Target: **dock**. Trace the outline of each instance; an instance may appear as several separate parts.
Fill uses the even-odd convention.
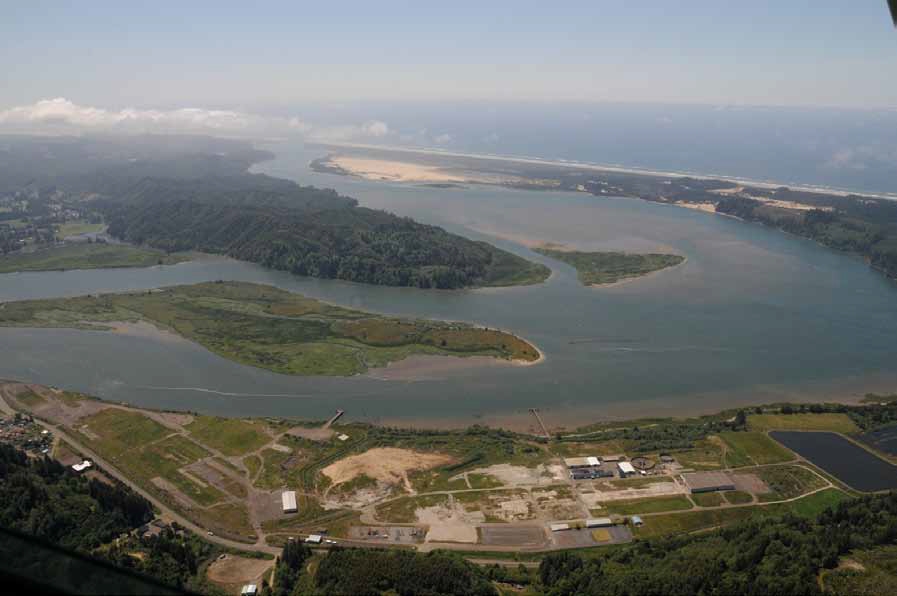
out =
[[[325,424],[322,428],[329,428],[334,423],[345,413],[344,410],[337,409],[335,415],[330,418]]]
[[[538,409],[534,408],[529,408],[530,413],[532,413],[542,430],[547,440],[551,440],[551,436],[539,413]]]

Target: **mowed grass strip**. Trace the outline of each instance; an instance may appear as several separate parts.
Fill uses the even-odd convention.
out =
[[[643,526],[637,528],[633,531],[637,537],[650,537],[691,532],[726,525],[753,517],[760,518],[783,515],[789,513],[805,517],[813,517],[842,501],[849,498],[845,493],[837,489],[828,489],[789,503],[774,504],[765,506],[760,505],[690,511],[645,517]]]
[[[795,457],[792,453],[763,432],[755,431],[747,432],[724,432],[719,435],[729,448],[726,455],[728,467],[736,467],[732,460],[738,461],[739,465],[760,465],[781,463],[793,460]],[[739,463],[745,460],[747,463]]]
[[[144,415],[137,412],[115,408],[107,408],[77,422],[74,428],[86,441],[104,456],[114,460],[123,453],[129,450],[163,438],[172,431]],[[100,438],[92,439],[93,434]],[[82,431],[84,426],[87,431]]]
[[[724,501],[722,495],[717,492],[708,492],[704,493],[691,494],[691,497],[695,504],[702,507],[716,507],[721,505]]]
[[[225,418],[206,416],[198,416],[184,428],[198,441],[229,456],[237,456],[246,454],[257,450],[273,440],[265,431],[261,423],[255,423],[233,418]]]
[[[663,512],[692,509],[692,504],[686,496],[681,495],[653,498],[633,499],[603,502],[603,508],[592,513],[597,515],[601,515],[609,513],[614,513],[624,515]]]
[[[799,413],[797,414],[750,414],[747,419],[749,428],[756,431],[781,430],[834,431],[847,434],[859,431],[855,423],[845,413]]]

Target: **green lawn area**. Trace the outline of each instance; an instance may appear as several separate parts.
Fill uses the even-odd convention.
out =
[[[728,502],[732,504],[741,504],[750,503],[753,499],[751,494],[747,492],[741,491],[727,491],[722,494]]]
[[[705,493],[691,494],[692,499],[698,506],[705,507],[715,507],[721,505],[724,501],[722,495],[717,492],[707,492]]]
[[[635,529],[634,533],[638,537],[648,537],[690,532],[728,524],[755,516],[760,517],[778,515],[790,512],[803,517],[812,517],[843,500],[849,498],[845,493],[837,489],[828,489],[789,503],[763,506],[759,505],[751,506],[690,511],[645,517],[643,526]]]
[[[246,467],[248,471],[250,480],[253,479],[258,472],[262,465],[261,459],[256,455],[251,455],[243,458],[243,463]]]
[[[692,504],[685,495],[681,495],[663,497],[609,501],[602,504],[603,508],[599,510],[595,510],[592,514],[599,515],[603,515],[613,513],[624,515],[635,514],[654,513],[671,511],[692,509]]]
[[[625,279],[639,277],[655,271],[681,264],[686,259],[682,256],[669,254],[635,254],[619,252],[588,252],[559,250],[548,247],[540,247],[533,249],[538,253],[566,263],[572,266],[577,270],[578,278],[583,285],[597,285],[613,283]]]
[[[859,430],[855,423],[844,413],[822,413],[818,414],[808,413],[800,413],[798,414],[748,414],[748,427],[752,430],[760,431],[775,430],[797,430],[830,431],[848,434]]]
[[[238,282],[210,282],[169,288],[159,291],[5,303],[0,313],[0,326],[102,328],[103,322],[145,320],[196,342],[213,352],[240,363],[293,375],[352,375],[417,354],[468,356],[476,355],[515,360],[534,361],[539,352],[526,341],[507,333],[460,323],[389,318],[334,306],[269,286]]]
[[[98,450],[100,454],[110,458],[116,463],[116,458],[128,450],[142,446],[150,442],[160,439],[173,432],[148,417],[136,412],[114,408],[108,408],[78,421],[73,428],[78,433],[92,446]],[[99,437],[92,440],[93,434]]]
[[[219,502],[224,498],[224,494],[209,484],[202,486],[181,472],[181,468],[211,454],[182,436],[171,436],[160,442],[128,453],[114,463],[126,473],[147,489],[158,494],[159,490],[149,481],[156,476],[161,477],[175,485],[179,490],[203,507]]]
[[[64,238],[70,236],[92,233],[97,233],[102,231],[105,227],[103,223],[92,224],[82,220],[77,220],[64,223],[58,227],[57,236]]]
[[[686,468],[690,468],[696,470],[711,470],[723,468],[722,455],[722,450],[720,445],[710,440],[701,440],[695,442],[695,446],[693,449],[671,452],[670,455],[674,457],[679,464]]]
[[[376,515],[377,519],[384,522],[401,523],[415,523],[417,520],[415,513],[417,509],[441,505],[447,505],[448,501],[448,496],[444,495],[427,495],[419,497],[403,497],[385,504],[376,507]]]
[[[171,264],[187,260],[184,256],[168,255],[164,252],[122,244],[82,243],[68,243],[61,246],[55,246],[26,253],[17,252],[0,257],[0,273],[8,273],[18,271],[39,271],[85,269],[124,267],[146,267],[162,264]]]
[[[825,481],[812,471],[804,467],[795,465],[783,465],[777,466],[758,468],[755,473],[768,485],[772,492],[758,495],[759,499],[764,502],[774,501],[792,498],[808,492],[825,486]]]
[[[185,429],[198,441],[229,456],[237,456],[252,452],[272,441],[271,437],[265,432],[262,424],[233,418],[223,418],[207,416],[197,416]]]
[[[750,465],[762,465],[786,462],[796,458],[793,454],[763,432],[755,431],[753,432],[724,432],[719,435],[726,444],[728,448],[726,455],[726,467],[738,467]]]
[[[15,396],[15,399],[29,408],[33,408],[38,407],[46,403],[45,399],[36,393],[30,390],[26,390]]]

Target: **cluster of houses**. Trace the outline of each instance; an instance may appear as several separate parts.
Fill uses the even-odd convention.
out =
[[[34,455],[49,455],[53,440],[53,434],[36,424],[31,416],[16,413],[14,417],[0,419],[0,441],[8,443]]]

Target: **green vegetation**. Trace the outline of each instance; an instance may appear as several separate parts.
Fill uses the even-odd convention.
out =
[[[794,465],[784,465],[758,468],[755,473],[767,484],[771,492],[759,495],[759,499],[764,502],[789,499],[822,487],[826,485],[826,481],[814,472],[802,466]]]
[[[60,238],[64,238],[70,236],[101,232],[105,226],[101,223],[91,223],[81,220],[75,220],[73,221],[68,221],[60,225],[58,229],[57,234]]]
[[[65,327],[103,329],[102,322],[144,320],[177,333],[222,356],[241,363],[287,374],[306,375],[351,375],[417,354],[466,356],[477,355],[534,362],[539,356],[537,350],[522,339],[500,331],[476,328],[466,324],[389,318],[334,306],[269,286],[237,282],[211,282],[147,292],[5,303],[0,313],[0,326]]]
[[[114,460],[130,449],[136,449],[165,437],[170,431],[150,418],[138,412],[115,408],[107,408],[91,416],[81,419],[74,430],[80,434],[103,454]]]
[[[722,494],[730,504],[744,504],[752,502],[753,498],[751,494],[747,492],[734,490],[736,491],[727,491]]]
[[[722,495],[717,492],[707,492],[703,493],[692,494],[691,497],[695,504],[701,507],[716,507],[724,503]]]
[[[540,565],[538,591],[552,595],[597,594],[634,596],[647,594],[819,594],[818,574],[821,569],[834,567],[839,557],[855,549],[890,543],[893,539],[893,528],[897,521],[897,497],[889,495],[842,502],[810,517],[789,515],[782,511],[763,519],[751,519],[714,532],[667,538],[656,538],[610,550],[605,555],[585,558],[571,551],[547,555]],[[729,516],[748,507],[726,510],[709,510],[676,516]],[[652,517],[646,523],[646,528],[658,518]]]
[[[761,431],[778,430],[830,431],[844,433],[851,433],[859,430],[853,420],[846,413],[797,413],[765,414],[752,414],[748,416],[748,427],[753,430]]]
[[[838,595],[851,596],[874,596],[897,593],[897,545],[887,545],[874,548],[852,551],[839,559],[839,565],[835,569],[822,571],[821,582],[826,592]]]
[[[597,510],[598,514],[613,513],[624,515],[665,512],[692,509],[693,505],[686,496],[682,495],[660,497],[609,501],[602,504],[604,509]]]
[[[564,262],[576,268],[580,282],[585,285],[596,285],[611,284],[624,279],[639,277],[655,271],[681,264],[686,259],[682,256],[669,254],[633,254],[618,252],[587,252],[560,250],[548,247],[541,247],[533,249],[538,253]]]
[[[260,424],[232,418],[223,418],[207,416],[196,416],[192,422],[185,427],[198,441],[229,456],[241,455],[255,451],[271,441],[271,437],[265,433]]]
[[[230,256],[301,275],[383,285],[446,289],[476,286],[500,286],[539,283],[549,276],[551,270],[484,242],[474,241],[390,213],[356,206],[357,202],[331,191],[299,186],[291,182],[263,176],[248,175],[180,181],[153,179],[143,180],[103,206],[110,236],[172,252],[193,250]]]
[[[727,445],[726,457],[726,467],[737,467],[751,465],[762,465],[786,462],[795,459],[794,455],[763,432],[724,432],[719,435]]]
[[[53,246],[30,252],[15,252],[0,257],[0,273],[8,273],[18,271],[38,271],[130,267],[146,267],[164,264],[171,264],[188,260],[185,256],[167,254],[161,251],[123,244],[89,243],[69,243],[61,246]]]
[[[376,515],[377,519],[384,522],[401,523],[414,523],[418,521],[415,513],[417,509],[443,505],[447,505],[448,501],[448,495],[427,495],[418,497],[402,497],[376,507]]]

